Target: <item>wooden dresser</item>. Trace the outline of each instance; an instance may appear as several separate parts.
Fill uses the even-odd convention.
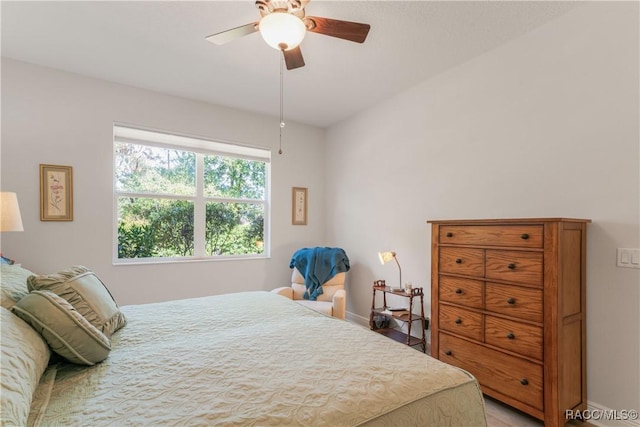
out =
[[[566,410],[586,410],[586,296],[585,291],[586,225],[591,220],[556,218],[525,219],[428,221],[432,226],[432,345],[432,356],[471,372],[479,381],[484,393],[544,421],[545,426],[564,426]]]

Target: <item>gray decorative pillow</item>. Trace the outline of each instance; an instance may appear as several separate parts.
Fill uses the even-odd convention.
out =
[[[84,318],[69,302],[50,291],[33,291],[15,304],[13,308],[13,312],[33,327],[46,341],[53,351],[73,363],[91,366],[105,359],[111,350],[110,341],[106,336]]]
[[[23,268],[18,265],[1,264],[0,267],[0,302],[1,306],[9,310],[10,310],[17,301],[28,294],[27,281],[28,277],[34,274],[30,271]]]
[[[81,266],[75,266],[58,274],[42,275],[35,275],[28,278],[27,283],[29,290],[48,290],[65,299],[85,318],[108,337],[126,324],[126,319],[109,291],[102,281],[88,268]]]
[[[4,426],[22,426],[26,425],[34,392],[49,361],[51,353],[49,348],[44,340],[32,327],[3,307],[0,307],[0,321],[2,332],[0,360],[0,412],[1,416],[0,424]]]

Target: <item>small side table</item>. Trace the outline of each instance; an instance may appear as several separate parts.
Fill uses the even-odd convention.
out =
[[[386,336],[394,340],[405,344],[411,346],[421,345],[423,353],[426,353],[427,348],[425,335],[426,319],[424,315],[423,295],[423,288],[414,288],[409,292],[393,290],[387,286],[379,286],[373,285],[373,296],[369,324],[371,330]],[[409,307],[405,310],[399,311],[397,315],[392,313],[390,316],[386,311],[389,307],[387,305],[387,294],[395,295],[409,299]],[[407,325],[407,334],[396,327],[389,326],[380,328],[376,326],[374,319],[377,316],[387,316],[400,321],[402,325]],[[416,321],[420,321],[421,333],[421,338],[411,335],[412,324]],[[416,315],[412,311],[414,299],[419,298],[420,307],[420,316]],[[383,307],[376,307],[376,293],[382,293],[383,303]]]

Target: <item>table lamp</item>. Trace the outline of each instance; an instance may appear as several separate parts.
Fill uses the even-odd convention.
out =
[[[23,231],[23,226],[16,193],[12,192],[0,192],[0,232],[19,231]],[[4,257],[0,251],[0,262],[3,264],[13,264],[13,260]]]
[[[0,232],[13,231],[24,231],[16,193],[12,192],[0,192]]]
[[[402,291],[402,279],[401,268],[396,256],[396,253],[391,251],[386,251],[388,252],[379,252],[378,254],[381,264],[383,265],[393,259],[396,263],[398,267],[399,271],[399,281],[398,288],[396,288],[392,287],[392,290],[397,291]]]

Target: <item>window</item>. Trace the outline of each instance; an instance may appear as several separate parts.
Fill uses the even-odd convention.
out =
[[[270,150],[114,125],[114,177],[115,237],[114,260],[119,263],[220,258],[268,257],[268,236],[270,165]]]

